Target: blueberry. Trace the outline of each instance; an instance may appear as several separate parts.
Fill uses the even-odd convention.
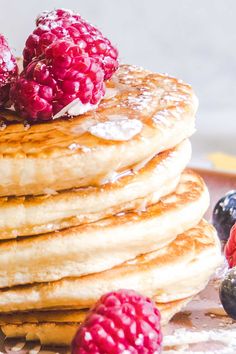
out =
[[[236,221],[236,190],[234,190],[229,192],[217,202],[213,211],[213,224],[215,227],[218,233],[219,238],[223,241],[227,241],[229,237],[230,231],[230,230]]]
[[[220,289],[220,299],[225,311],[232,319],[236,320],[236,267],[233,267],[227,274],[221,284]]]

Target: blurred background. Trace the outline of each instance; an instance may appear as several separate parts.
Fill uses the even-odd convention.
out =
[[[192,84],[200,100],[197,123],[198,132],[193,138],[193,147],[194,151],[193,160],[193,165],[209,166],[208,154],[218,152],[236,156],[236,23],[235,19],[236,7],[236,0],[132,0],[59,0],[55,1],[49,0],[0,0],[1,8],[0,16],[1,32],[6,36],[18,55],[21,54],[25,39],[34,27],[34,19],[42,10],[64,7],[80,12],[82,16],[100,28],[119,49],[121,62],[137,64],[154,71],[165,72],[178,77]],[[236,163],[232,158],[231,164]],[[228,158],[223,156],[224,162]]]

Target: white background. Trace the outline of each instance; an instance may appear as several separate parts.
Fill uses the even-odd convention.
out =
[[[123,62],[138,64],[154,71],[167,72],[185,80],[192,84],[200,100],[200,106],[198,114],[198,132],[193,139],[195,156],[195,161],[210,151],[220,151],[236,154],[236,0],[69,0],[65,1],[35,0],[0,0],[0,32],[6,35],[12,47],[20,54],[27,36],[34,29],[34,18],[43,10],[61,7],[74,9],[91,22],[101,28],[119,49],[120,57]]]

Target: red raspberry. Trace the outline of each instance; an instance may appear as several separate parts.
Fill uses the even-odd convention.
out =
[[[88,104],[95,105],[99,103],[105,92],[104,87],[104,73],[99,64],[92,58],[82,52],[79,46],[68,40],[58,40],[46,49],[45,54],[41,59],[37,59],[30,63],[13,86],[11,90],[11,99],[18,114],[24,118],[35,120],[49,120],[69,104],[76,100],[83,105]]]
[[[36,22],[37,26],[36,28],[26,41],[25,47],[23,52],[24,60],[24,68],[35,58],[38,57],[44,52],[47,47],[57,39],[62,39],[69,38],[74,41],[74,43],[79,45],[81,49],[90,56],[96,59],[101,65],[105,74],[105,80],[109,79],[118,67],[118,60],[117,62],[118,53],[116,49],[107,38],[105,38],[99,30],[85,21],[78,15],[69,10],[58,9],[50,12],[44,13],[37,18]]]
[[[18,73],[18,69],[17,65],[16,60],[11,51],[6,40],[3,35],[0,35],[0,107],[6,105],[9,100],[9,96],[10,84],[16,78]]]
[[[225,255],[227,260],[230,267],[231,268],[235,267],[236,265],[236,223],[235,223],[230,232],[230,236],[226,244],[225,251]]]
[[[148,298],[140,295],[134,291],[130,290],[121,290],[103,295],[96,305],[90,312],[84,322],[80,327],[72,343],[72,354],[122,354],[120,353],[141,354],[157,354],[161,352],[162,335],[160,327],[160,314],[152,301]]]

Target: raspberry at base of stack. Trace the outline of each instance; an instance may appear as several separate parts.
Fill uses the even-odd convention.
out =
[[[160,313],[150,299],[146,298],[131,290],[121,290],[116,292],[112,292],[104,295],[90,312],[74,338],[72,345],[72,354],[99,353],[122,353],[126,352],[133,353],[161,353],[161,348],[162,336],[160,328]]]

